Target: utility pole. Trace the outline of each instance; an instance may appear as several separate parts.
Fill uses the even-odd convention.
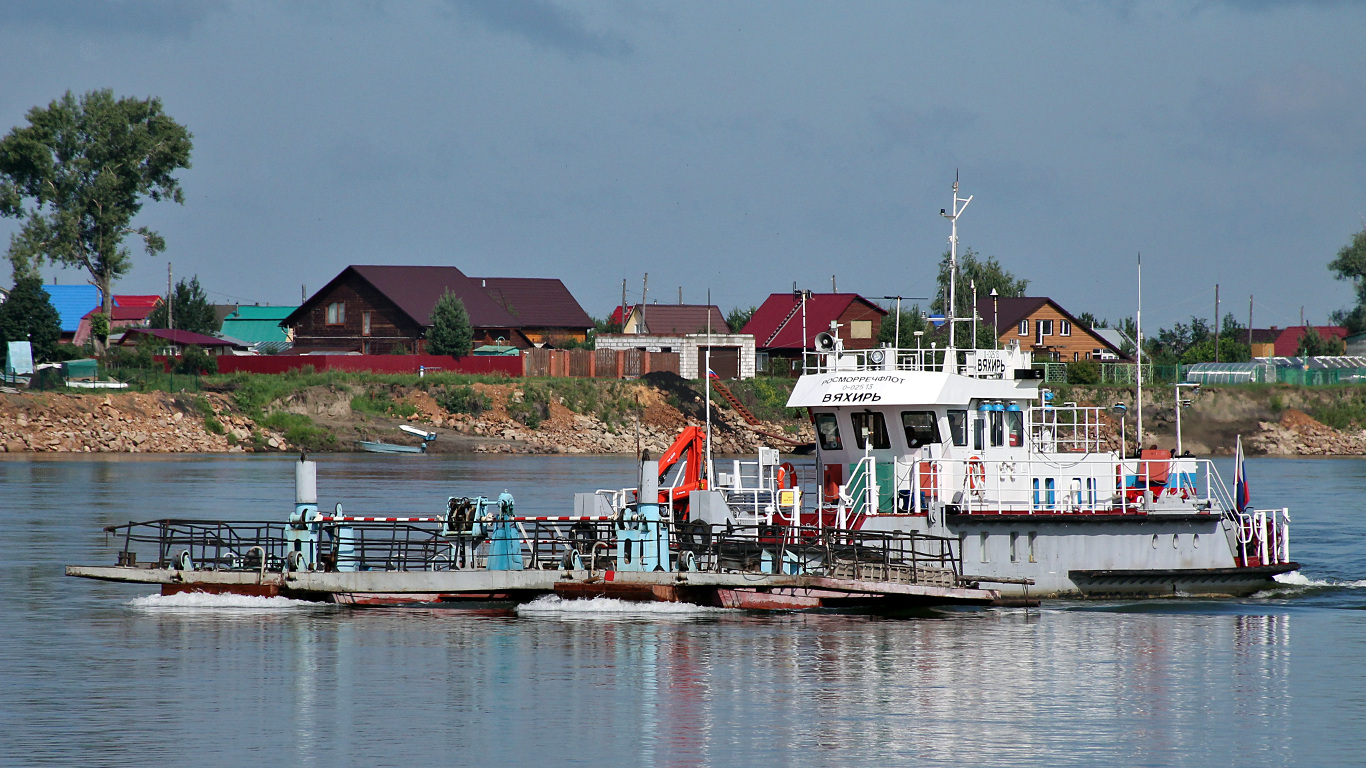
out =
[[[1219,292],[1219,283],[1215,284],[1215,313],[1214,317],[1215,357],[1215,361],[1217,364],[1220,360],[1219,348],[1220,330],[1220,315]]]
[[[1252,332],[1253,324],[1253,295],[1250,294],[1249,299],[1249,311],[1248,318],[1249,316],[1248,329],[1248,342],[1249,348],[1251,347],[1253,338]]]
[[[832,281],[832,293],[838,293],[836,285],[836,276],[832,273],[831,283]]]
[[[644,318],[643,314],[647,299],[648,283],[648,273],[644,273],[642,290],[641,313],[641,317],[637,327],[637,332],[643,334],[644,330],[643,325]]]
[[[627,282],[626,278],[623,278],[622,285],[622,294],[620,310],[620,318],[621,332],[625,332],[625,324],[627,320],[626,293],[627,295]]]
[[[682,291],[682,286],[680,285],[678,289],[678,304],[681,305],[683,304]]]
[[[173,300],[172,265],[168,260],[167,307],[167,329],[170,330],[174,328],[173,319]]]

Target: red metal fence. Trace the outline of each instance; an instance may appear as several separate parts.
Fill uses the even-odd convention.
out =
[[[310,365],[315,371],[373,372],[389,374],[418,373],[420,369],[468,374],[487,374],[517,377],[522,375],[523,363],[519,357],[495,356],[469,356],[461,358],[432,355],[288,355],[226,356],[216,357],[219,373],[245,372],[250,373],[275,374],[296,371]]]
[[[652,372],[668,371],[677,374],[680,370],[680,353],[649,352],[642,350],[566,350],[532,349],[523,352],[521,356],[471,356],[460,358],[431,355],[301,355],[221,356],[216,358],[220,373],[245,373],[278,374],[311,367],[316,371],[338,371],[384,373],[389,374],[416,373],[421,369],[468,374],[504,375],[512,377],[634,378]]]

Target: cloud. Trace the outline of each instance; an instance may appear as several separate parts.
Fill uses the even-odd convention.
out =
[[[1206,85],[1197,97],[1195,109],[1209,140],[1215,144],[1228,143],[1261,152],[1304,156],[1345,155],[1360,156],[1366,149],[1366,111],[1359,98],[1364,84],[1306,64],[1299,64],[1287,70],[1251,76],[1240,82],[1223,86]]]
[[[450,4],[462,15],[479,23],[494,31],[521,37],[537,46],[558,51],[572,56],[586,54],[608,57],[628,56],[633,50],[629,42],[619,35],[588,30],[581,13],[559,7],[548,0],[450,0]]]
[[[9,0],[0,7],[0,24],[7,26],[24,24],[50,27],[63,30],[137,32],[155,35],[182,34],[188,32],[209,17],[225,8],[223,0],[70,0],[61,3],[50,0]]]

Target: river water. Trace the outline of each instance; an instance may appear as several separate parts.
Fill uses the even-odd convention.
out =
[[[151,596],[152,588],[68,579],[61,572],[68,563],[113,564],[116,549],[99,530],[106,525],[166,516],[283,520],[293,501],[291,457],[11,458],[0,463],[0,763],[17,765],[356,766],[404,765],[771,766],[928,765],[979,766],[1337,766],[1366,764],[1366,624],[1366,461],[1255,459],[1248,462],[1255,504],[1292,507],[1292,555],[1304,565],[1297,584],[1252,599],[1050,603],[1041,609],[952,611],[909,619],[793,614],[768,616],[681,607],[544,601],[514,612],[323,607],[283,600]],[[320,459],[320,500],[359,514],[440,512],[446,495],[511,491],[524,514],[566,514],[571,492],[635,484],[629,459],[577,457],[345,457]]]

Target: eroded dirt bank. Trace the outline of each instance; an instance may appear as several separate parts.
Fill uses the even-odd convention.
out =
[[[232,391],[196,393],[0,394],[0,449],[9,452],[178,452],[351,451],[357,440],[374,440],[407,445],[418,445],[418,439],[397,429],[406,423],[438,433],[430,452],[591,453],[631,453],[643,448],[662,453],[686,425],[703,423],[706,414],[702,395],[680,378],[657,377],[635,382],[583,382],[560,394],[538,382],[476,383],[455,389],[365,384],[332,384],[299,388],[256,409],[245,407]],[[806,419],[789,419],[748,426],[738,414],[713,402],[714,450],[718,453],[751,453],[761,445],[792,448],[779,438],[808,443],[813,437]]]

